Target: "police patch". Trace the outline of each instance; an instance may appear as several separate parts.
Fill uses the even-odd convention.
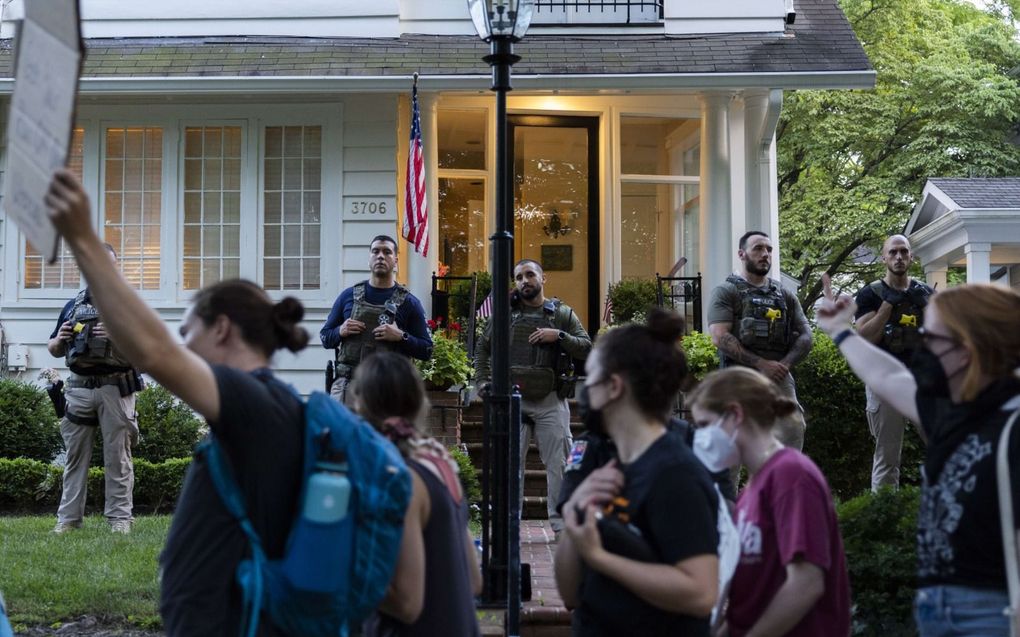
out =
[[[565,470],[568,471],[574,470],[580,468],[588,443],[586,440],[578,440],[573,443],[569,453]]]

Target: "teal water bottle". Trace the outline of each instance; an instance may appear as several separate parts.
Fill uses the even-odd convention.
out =
[[[320,524],[333,524],[345,518],[347,514],[350,499],[351,485],[347,475],[347,463],[319,462],[316,466],[316,470],[309,479],[306,491],[303,514],[308,521]]]

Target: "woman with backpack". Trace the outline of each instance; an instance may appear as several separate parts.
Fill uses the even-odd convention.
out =
[[[1014,428],[1004,442],[1008,423],[1020,413],[1020,294],[1008,288],[990,284],[958,285],[932,295],[925,310],[921,346],[908,366],[856,334],[850,326],[856,304],[847,296],[835,297],[827,276],[824,280],[825,300],[818,310],[818,324],[831,337],[856,375],[905,417],[921,425],[928,442],[925,450],[917,531],[918,585],[915,601],[915,617],[921,637],[974,636],[1020,634],[1020,622],[1016,614],[1020,592],[1017,553],[1017,512],[1020,508],[1020,436]]]
[[[725,630],[718,633],[732,637],[748,635],[783,635],[793,637],[847,637],[850,632],[850,598],[848,572],[832,494],[821,471],[806,455],[779,442],[775,434],[776,423],[800,406],[780,393],[774,383],[753,368],[734,366],[708,374],[688,398],[696,429],[694,452],[711,472],[744,465],[750,476],[736,503],[736,517],[742,551],[730,584]]]
[[[576,488],[562,508],[566,533],[559,538],[554,565],[558,589],[568,608],[573,608],[572,631],[576,636],[627,635],[685,637],[708,637],[710,614],[717,599],[719,562],[717,525],[718,497],[709,475],[680,436],[667,434],[667,419],[687,368],[679,345],[684,319],[672,312],[652,310],[647,325],[630,324],[609,331],[600,337],[585,364],[586,378],[580,399],[588,404],[587,429],[610,436],[618,456],[608,464],[591,472]],[[586,448],[572,450],[571,462],[582,463]]]
[[[45,200],[51,219],[75,257],[104,319],[105,329],[131,363],[181,399],[205,419],[228,459],[245,498],[248,516],[270,561],[282,556],[291,524],[295,517],[301,487],[304,426],[301,401],[270,369],[271,356],[279,349],[301,351],[310,337],[299,325],[304,309],[292,296],[274,303],[260,286],[245,280],[227,280],[208,286],[196,294],[180,325],[183,347],[175,340],[158,314],[147,305],[116,270],[94,228],[87,194],[73,175],[63,168],[55,173]],[[249,551],[249,542],[237,521],[225,507],[212,483],[206,458],[199,453],[189,467],[160,562],[161,598],[160,609],[167,636],[235,637],[245,623],[241,592],[235,581],[235,571]],[[257,627],[259,636],[281,635],[264,616]]]
[[[376,615],[364,624],[365,637],[388,636],[401,637],[445,635],[452,637],[476,637],[479,633],[473,597],[481,592],[482,582],[475,545],[468,529],[468,504],[459,479],[457,464],[441,444],[417,430],[416,423],[427,414],[428,405],[421,376],[408,358],[392,352],[378,352],[362,360],[355,372],[352,387],[356,411],[396,445],[412,473],[412,495],[405,517],[401,547],[396,569],[387,594]]]

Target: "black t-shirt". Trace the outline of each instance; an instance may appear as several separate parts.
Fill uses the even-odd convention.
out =
[[[623,468],[625,485],[621,495],[630,501],[631,521],[657,556],[659,563],[673,564],[698,555],[716,555],[718,542],[717,523],[718,502],[716,493],[705,469],[678,436],[664,434],[636,460]],[[709,619],[669,613],[654,607],[611,578],[583,566],[582,580],[579,594],[580,604],[573,614],[572,631],[576,636],[626,635],[686,637],[709,635]]]
[[[269,560],[281,557],[297,508],[301,484],[303,445],[303,410],[301,401],[266,369],[250,373],[215,365],[213,369],[222,403],[219,422],[209,422],[231,465],[238,484],[245,497],[245,507]],[[235,568],[249,553],[248,542],[237,521],[227,512],[210,478],[204,458],[196,457],[188,470],[160,563],[162,572],[160,609],[167,636],[237,636],[241,614],[241,595],[235,583]],[[263,621],[260,635],[272,634],[267,621]]]
[[[996,459],[999,437],[1011,413],[1020,407],[1020,381],[1012,380],[996,382],[970,403],[951,405],[948,400],[919,395],[916,399],[920,420],[928,438],[918,521],[918,576],[920,586],[957,585],[1006,590],[1006,581],[996,477]],[[1009,445],[1014,513],[1020,512],[1020,430],[1019,424],[1014,427]]]
[[[860,290],[855,298],[857,309],[855,315],[855,320],[859,320],[863,316],[869,313],[879,311],[883,301],[880,295],[876,293],[870,283]],[[927,305],[927,298],[934,292],[930,287],[914,279],[910,279],[906,294],[916,299],[925,298],[924,304]],[[909,363],[913,355],[913,349],[895,356],[905,363]],[[917,318],[918,328],[923,322],[923,310]],[[890,286],[883,280],[878,281],[884,289]],[[883,340],[879,339],[878,346],[884,349]],[[893,319],[896,316],[894,311]]]

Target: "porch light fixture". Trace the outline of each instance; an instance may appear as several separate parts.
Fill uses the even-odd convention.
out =
[[[490,45],[490,53],[482,58],[492,69],[492,89],[496,94],[496,144],[495,230],[490,239],[492,287],[491,342],[491,386],[485,409],[485,430],[484,483],[489,506],[483,508],[483,555],[486,565],[484,601],[507,608],[506,625],[507,635],[520,635],[521,575],[519,526],[521,502],[520,395],[512,391],[510,380],[510,309],[509,300],[513,253],[513,193],[507,159],[507,127],[506,94],[510,89],[511,66],[521,58],[513,53],[513,43],[522,39],[530,23],[534,9],[534,0],[467,0],[468,10],[479,37]]]

